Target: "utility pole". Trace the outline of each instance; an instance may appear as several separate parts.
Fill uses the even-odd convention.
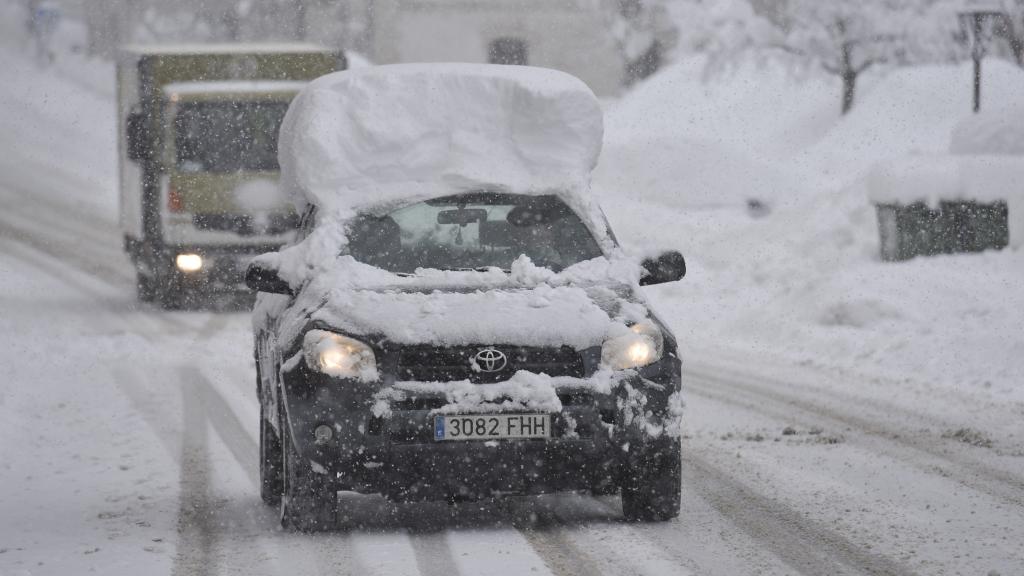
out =
[[[967,0],[958,14],[962,25],[966,24],[972,41],[971,51],[973,63],[973,113],[978,113],[981,108],[982,62],[986,52],[984,35],[986,22],[991,22],[1008,16],[1001,0]]]

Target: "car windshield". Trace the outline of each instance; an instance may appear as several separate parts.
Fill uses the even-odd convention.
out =
[[[179,105],[174,121],[177,169],[187,172],[274,171],[279,170],[277,158],[277,135],[288,107],[288,102],[233,101],[219,102],[189,102]]]
[[[451,196],[405,206],[382,216],[361,216],[350,226],[348,252],[357,260],[391,272],[412,274],[417,268],[452,270],[472,270],[493,267],[509,270],[513,261],[522,255],[529,257],[534,264],[557,272],[576,263],[601,256],[602,252],[590,231],[579,217],[556,196],[528,196],[483,192]]]

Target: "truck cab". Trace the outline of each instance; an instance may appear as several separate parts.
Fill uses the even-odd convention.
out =
[[[121,133],[121,222],[127,251],[136,268],[139,300],[159,302],[165,309],[193,305],[212,294],[244,291],[243,277],[248,260],[256,254],[276,249],[291,239],[300,219],[278,183],[277,134],[292,99],[309,80],[346,66],[342,53],[307,45],[275,46],[216,46],[126,49],[118,68]]]

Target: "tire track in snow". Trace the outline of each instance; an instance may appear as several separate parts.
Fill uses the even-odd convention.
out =
[[[178,542],[172,569],[172,576],[205,576],[213,574],[214,560],[213,552],[218,538],[214,523],[214,507],[211,503],[206,413],[200,402],[198,386],[193,383],[187,383],[181,388],[183,405],[181,464],[179,481],[180,489],[178,521]]]
[[[806,517],[799,512],[781,503],[760,494],[715,465],[708,459],[697,455],[684,443],[682,490],[692,490],[722,517],[748,536],[756,543],[802,575],[815,576],[826,574],[833,576],[856,574],[876,576],[912,576],[914,571],[889,558],[872,553],[853,543],[832,529]],[[679,552],[679,542],[664,531],[654,531],[653,528],[667,525],[638,525],[638,532],[673,554]],[[613,506],[600,500],[595,500],[612,511],[617,512]],[[691,561],[693,556],[683,551]],[[699,574],[710,573],[698,570]]]
[[[866,574],[876,576],[909,576],[916,573],[893,560],[874,554],[851,542],[835,531],[783,504],[760,494],[732,476],[691,451],[684,451],[683,464],[683,486],[695,489],[703,499],[745,533],[764,545],[786,563],[807,576],[820,575]]]
[[[410,543],[414,551],[417,568],[422,576],[452,576],[460,573],[445,534],[441,532],[433,533],[409,533]]]
[[[189,387],[204,411],[204,415],[233,457],[254,486],[259,486],[259,473],[254,467],[258,462],[259,453],[257,445],[249,435],[228,402],[213,388],[213,384],[202,374],[198,367],[189,365],[180,367],[179,373],[185,389]]]
[[[11,213],[8,209],[0,213],[0,224],[5,230],[4,235],[26,244],[39,251],[47,254],[109,284],[116,279],[134,282],[134,277],[128,274],[125,266],[116,265],[116,262],[126,261],[124,255],[120,253],[118,260],[112,260],[109,254],[98,254],[94,248],[87,248],[90,243],[82,242],[82,238],[63,232],[59,226],[64,226],[66,221],[55,222],[47,233],[31,226],[25,226],[21,221],[30,216]],[[100,258],[91,258],[94,254]]]
[[[564,531],[564,520],[548,507],[542,505],[530,510],[531,514],[513,514],[514,525],[542,560],[554,576],[589,576],[603,573],[596,562],[574,544]],[[532,514],[536,519],[532,522],[524,522],[523,517],[529,518]]]
[[[0,237],[25,247],[77,271],[102,284],[117,289],[123,289],[126,283],[134,284],[134,278],[122,267],[114,265],[117,261],[89,251],[83,243],[71,245],[66,241],[59,241],[10,222],[9,216],[0,212]],[[37,268],[42,269],[66,284],[82,291],[114,308],[109,312],[118,313],[134,313],[133,319],[140,319],[159,331],[171,329],[177,333],[191,332],[194,328],[169,314],[153,314],[148,311],[148,306],[137,302],[121,304],[110,293],[105,293],[75,277],[64,266],[35,263]],[[121,318],[122,325],[127,330],[148,338],[148,334],[139,331],[137,324]]]
[[[84,293],[90,297],[100,300],[110,297],[109,293],[99,289],[95,286],[83,281],[81,277],[77,277],[68,270],[66,266],[60,265],[52,255],[38,249],[31,243],[26,241],[0,221],[0,242],[4,247],[4,254],[44,274],[59,283]],[[118,328],[122,325],[118,323]]]
[[[194,395],[201,405],[208,423],[227,448],[238,466],[243,470],[255,494],[260,484],[258,468],[259,449],[256,440],[249,435],[232,406],[216,389],[212,382],[196,366],[181,366],[178,371],[186,386],[192,386]],[[350,539],[346,534],[306,535],[296,535],[303,540],[302,547],[315,547],[316,562],[323,572],[337,572],[338,566],[343,566],[348,574],[366,574],[357,558]],[[211,335],[227,323],[225,322],[210,322],[206,327]],[[438,576],[457,574],[456,572],[437,572]],[[276,541],[271,541],[271,545],[276,546]]]
[[[766,380],[746,382],[687,369],[688,390],[703,397],[785,420],[797,419],[827,428],[849,428],[877,441],[870,447],[882,450],[932,475],[937,467],[956,481],[966,487],[1004,501],[1018,507],[1024,507],[1024,479],[988,465],[975,458],[958,453],[964,447],[947,445],[909,429],[909,422],[923,417],[894,409],[896,417],[901,419],[902,427],[830,407],[791,393],[781,392]],[[845,397],[841,405],[849,406],[857,401]],[[864,412],[882,414],[874,407],[865,407]],[[941,422],[931,422],[932,426],[946,426]],[[828,392],[814,391],[824,396]]]

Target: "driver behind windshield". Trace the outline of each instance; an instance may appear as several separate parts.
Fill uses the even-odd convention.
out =
[[[411,274],[418,268],[449,270],[474,270],[494,267],[509,271],[513,262],[522,255],[529,257],[534,264],[557,272],[577,263],[603,255],[597,243],[581,219],[566,205],[555,196],[527,196],[491,193],[474,193],[436,199],[409,205],[382,216],[360,216],[350,226],[348,251],[356,260],[394,273]]]

